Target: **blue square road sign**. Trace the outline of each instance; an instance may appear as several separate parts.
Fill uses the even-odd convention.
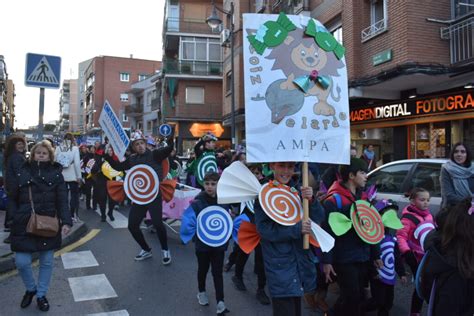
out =
[[[26,57],[25,82],[25,85],[28,86],[44,88],[59,88],[60,86],[61,58],[57,56],[53,56],[29,53],[28,53]]]

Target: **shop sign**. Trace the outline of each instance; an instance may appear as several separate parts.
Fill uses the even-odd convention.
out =
[[[377,66],[378,65],[389,61],[392,60],[392,49],[388,49],[377,54],[372,57],[373,59],[373,66]]]
[[[219,137],[223,134],[224,130],[222,126],[218,123],[205,124],[201,123],[193,123],[190,129],[189,130],[191,133],[193,137],[200,137],[204,135],[205,133],[209,132],[213,133],[216,137]]]
[[[474,111],[474,90],[469,90],[456,93],[430,97],[426,98],[410,99],[400,101],[396,103],[376,105],[351,110],[350,115],[351,124],[360,124],[373,121],[395,120],[409,118],[420,117],[445,113],[457,113]]]

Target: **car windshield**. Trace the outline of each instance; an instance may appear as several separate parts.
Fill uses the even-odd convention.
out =
[[[402,185],[408,173],[414,164],[411,163],[402,163],[404,164],[389,165],[391,166],[384,167],[376,171],[370,175],[367,185],[369,186],[375,184],[377,191],[383,193],[387,192],[394,193],[403,193]]]

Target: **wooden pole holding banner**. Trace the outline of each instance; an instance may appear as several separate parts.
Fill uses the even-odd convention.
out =
[[[304,187],[308,187],[308,162],[303,162],[302,169],[302,186]],[[309,200],[307,199],[303,199],[303,212],[304,210],[303,216],[303,220],[305,221],[309,219]],[[309,236],[310,235],[306,234],[303,237],[303,249],[309,249]]]

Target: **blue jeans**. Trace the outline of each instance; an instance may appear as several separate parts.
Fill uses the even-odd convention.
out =
[[[16,252],[15,257],[16,266],[19,272],[27,291],[32,292],[36,290],[37,292],[36,297],[44,297],[48,290],[52,274],[53,266],[54,254],[54,250],[40,251],[39,263],[40,261],[39,270],[38,282],[36,286],[36,283],[33,275],[32,266],[32,253],[20,252]]]

